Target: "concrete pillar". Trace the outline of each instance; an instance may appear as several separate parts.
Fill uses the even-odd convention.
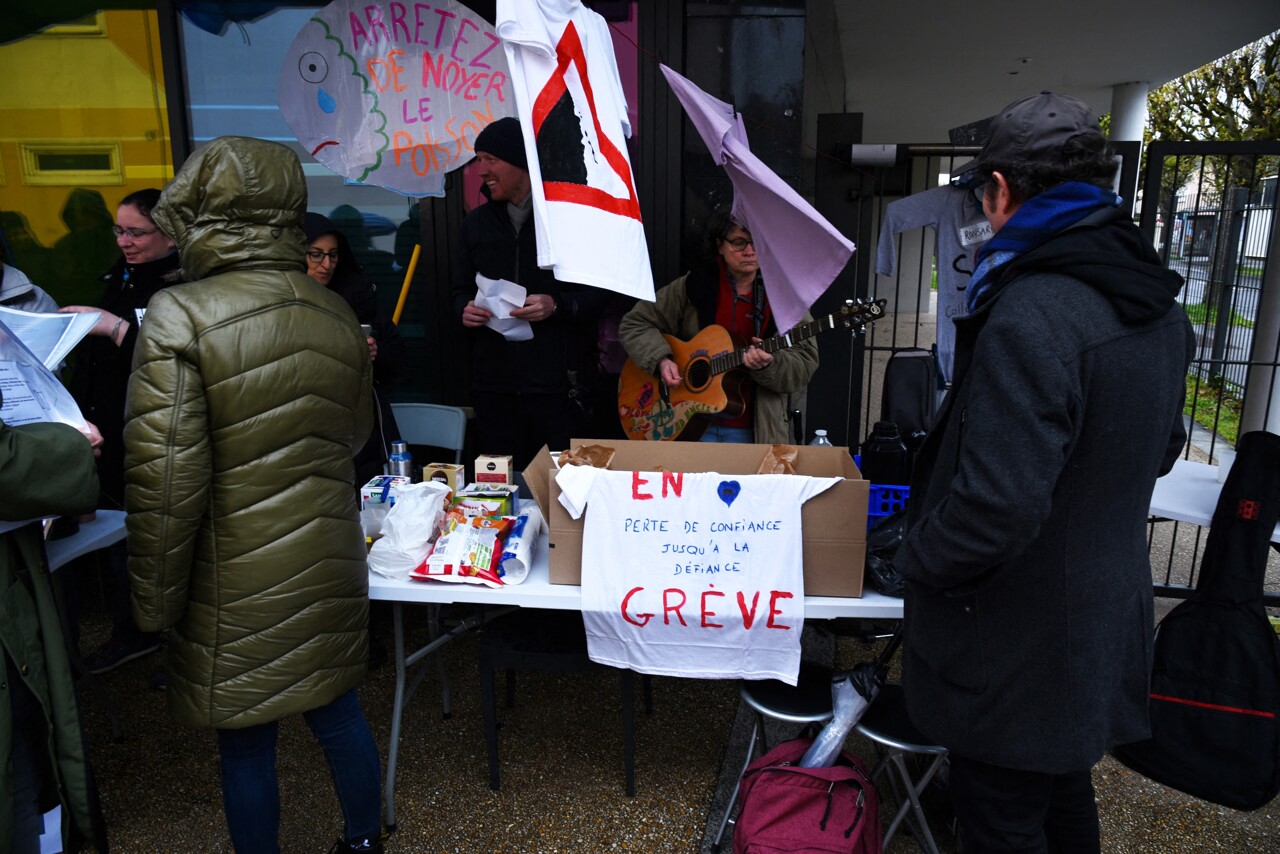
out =
[[[1131,82],[1114,85],[1112,92],[1110,139],[1116,141],[1143,141],[1147,112],[1147,95],[1151,87],[1149,82]]]
[[[1280,373],[1274,365],[1280,357],[1280,262],[1280,215],[1273,215],[1268,255],[1267,274],[1262,286],[1250,356],[1251,364],[1246,378],[1245,405],[1240,418],[1239,435],[1258,429],[1280,434]]]

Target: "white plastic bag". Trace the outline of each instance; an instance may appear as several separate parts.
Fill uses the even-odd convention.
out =
[[[431,549],[431,541],[439,527],[445,513],[445,500],[450,491],[447,484],[436,481],[430,481],[397,488],[395,502],[387,514],[382,527],[382,537],[373,544],[368,560],[370,570],[384,577],[407,581],[412,570],[423,563]]]

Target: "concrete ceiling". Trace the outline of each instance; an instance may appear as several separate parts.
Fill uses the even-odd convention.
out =
[[[1164,83],[1280,29],[1280,0],[1072,0],[1050,3],[1038,0],[984,0],[965,4],[944,0],[834,0],[844,59],[847,111],[864,113],[864,143],[945,143],[948,129],[987,117],[1015,99],[1046,88],[1083,98],[1101,114],[1111,111],[1112,86],[1133,82]]]

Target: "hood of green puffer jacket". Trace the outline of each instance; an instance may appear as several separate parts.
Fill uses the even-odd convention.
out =
[[[297,154],[282,144],[246,137],[219,137],[195,152],[164,190],[152,213],[153,221],[177,244],[184,278],[192,282],[231,269],[280,269],[305,271],[306,242],[301,225],[306,212],[307,187]]]
[[[1162,317],[1173,305],[1184,283],[1182,275],[1164,267],[1152,244],[1120,208],[1112,207],[1092,214],[1076,225],[1062,231],[1009,264],[1001,279],[1007,282],[1032,272],[1052,272],[1061,273],[1086,283],[1106,296],[1123,322],[1131,324],[1149,321]]]

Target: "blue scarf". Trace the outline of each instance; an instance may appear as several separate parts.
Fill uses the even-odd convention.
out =
[[[996,234],[978,253],[977,265],[967,292],[968,310],[970,315],[984,302],[996,280],[999,268],[1098,210],[1119,205],[1121,200],[1111,190],[1076,181],[1064,183],[1026,200]]]

